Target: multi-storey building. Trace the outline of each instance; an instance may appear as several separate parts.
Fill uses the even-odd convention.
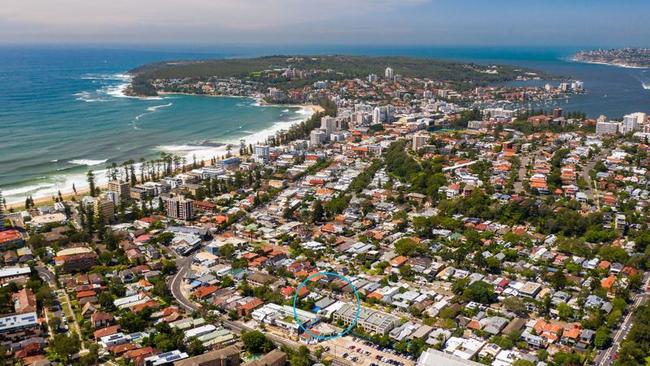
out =
[[[126,182],[118,180],[113,180],[108,182],[108,190],[117,193],[118,199],[119,201],[126,199],[130,197],[130,187],[128,182]]]
[[[182,196],[177,196],[173,197],[167,197],[163,199],[166,212],[168,217],[183,220],[190,220],[193,216],[193,201],[190,199],[186,199]]]
[[[616,122],[603,122],[599,121],[596,125],[596,134],[599,135],[613,135],[618,133],[619,129],[620,123]]]
[[[356,317],[357,313],[357,308],[356,304],[346,304],[333,314],[333,320],[341,320],[343,323],[348,325],[352,323],[357,319],[357,326],[359,326],[368,332],[380,334],[386,334],[401,323],[398,317],[383,312],[361,307],[360,309],[358,318]]]

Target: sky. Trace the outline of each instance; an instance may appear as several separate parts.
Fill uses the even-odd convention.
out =
[[[463,45],[600,46],[604,47],[631,46],[650,47],[650,1],[646,0],[19,0],[0,6],[0,44],[50,43],[55,44],[231,44],[320,44]]]

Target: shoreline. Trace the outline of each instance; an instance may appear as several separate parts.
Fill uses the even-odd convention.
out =
[[[303,122],[316,113],[325,111],[321,106],[310,104],[301,105],[289,104],[260,104],[261,99],[248,96],[231,96],[205,95],[212,97],[246,98],[257,100],[260,107],[276,107],[299,108],[300,118],[292,120],[275,122],[269,127],[254,132],[234,141],[224,141],[220,146],[205,146],[184,144],[159,146],[160,151],[184,157],[191,162],[195,155],[197,162],[202,162],[208,167],[212,158],[227,155],[227,145],[238,146],[239,140],[244,139],[247,144],[254,144],[263,143],[270,137],[299,123]],[[35,206],[50,204],[54,202],[52,198],[57,196],[59,190],[65,201],[77,197],[82,197],[89,193],[86,178],[85,174],[70,174],[64,182],[54,183],[45,188],[49,192],[41,194],[31,194]],[[99,169],[93,169],[89,165],[87,170],[93,171],[95,175],[96,186],[103,189],[107,187],[108,180],[106,176],[107,170],[103,167]],[[28,190],[24,195],[18,194],[12,195],[21,197],[11,199],[4,195],[7,202],[6,207],[16,210],[24,208],[24,200],[30,195]],[[237,148],[234,148],[230,155],[239,156]],[[12,190],[30,186],[26,185],[13,187]],[[76,196],[71,188],[73,183],[77,191]],[[135,163],[134,168],[138,171],[140,163]],[[201,95],[187,93],[182,95],[197,96]],[[182,94],[180,93],[165,93],[169,94]],[[191,163],[186,165],[191,166]]]
[[[168,95],[180,95],[198,97],[225,98],[250,99],[256,100],[259,106],[268,107],[276,107],[299,108],[307,108],[311,109],[315,113],[324,112],[324,108],[319,105],[313,104],[285,104],[269,103],[265,102],[262,98],[255,96],[224,95],[204,94],[199,94],[179,92],[158,92],[159,95],[167,96]]]
[[[634,69],[641,70],[650,69],[650,66],[638,66],[630,65],[622,63],[609,62],[599,61],[592,61],[579,59],[575,57],[571,57],[570,60],[577,63],[591,64],[596,65],[601,65],[615,67],[630,69]]]

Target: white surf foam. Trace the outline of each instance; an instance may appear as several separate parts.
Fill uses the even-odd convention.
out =
[[[153,106],[146,108],[146,112],[140,114],[134,117],[134,118],[131,123],[132,127],[136,130],[142,130],[136,124],[141,118],[147,115],[154,113],[160,109],[172,106],[174,104],[171,102],[166,104],[162,105]]]
[[[146,113],[142,113],[138,115],[134,118],[133,122],[135,122],[139,120],[144,116],[150,114],[150,112],[144,112]]]
[[[100,98],[96,95],[90,92],[85,91],[83,92],[76,93],[73,95],[77,96],[76,100],[81,101],[88,103],[101,102],[106,102],[109,100]]]
[[[215,147],[196,145],[183,144],[185,145],[165,145],[157,147],[161,150],[169,152],[184,152],[191,151],[206,150],[214,148]]]
[[[175,145],[159,146],[158,150],[175,153],[191,162],[194,156],[198,160],[206,160],[226,154],[227,148],[226,144],[230,144],[232,153],[237,153],[240,139],[244,139],[246,144],[265,143],[268,138],[283,130],[288,130],[292,125],[304,121],[307,115],[314,114],[310,108],[303,108],[303,116],[296,120],[275,122],[271,127],[256,132],[252,132],[243,137],[234,137],[220,142],[225,145],[217,146],[206,146],[186,144],[182,145]],[[78,192],[88,188],[86,173],[74,173],[57,175],[49,177],[50,182],[36,184],[3,190],[3,195],[9,203],[22,203],[26,196],[31,196],[35,199],[55,196],[60,190],[63,194],[72,192],[73,184]],[[95,183],[100,186],[107,184],[108,178],[106,169],[91,169],[95,176]],[[104,163],[108,160],[76,159],[68,163],[93,167]],[[135,170],[139,172],[140,162],[133,165]]]
[[[101,74],[96,76],[86,76],[89,78],[98,80],[117,81],[121,81],[121,83],[114,85],[109,85],[97,91],[99,92],[115,98],[130,98],[144,100],[161,100],[165,98],[157,96],[148,97],[130,96],[125,94],[126,90],[130,84],[132,80],[132,75],[117,73],[119,74],[109,74],[105,75]]]
[[[159,105],[150,107],[149,106],[146,110],[150,112],[154,112],[158,110],[159,109],[169,107],[173,105],[173,103],[171,102],[163,105]]]
[[[125,92],[130,83],[126,82],[128,83],[122,83],[120,84],[107,87],[103,90],[104,93],[112,97],[119,98],[128,98],[131,96],[126,95]]]
[[[130,81],[131,77],[130,75],[121,73],[111,74],[105,74],[87,73],[89,74],[85,74],[80,78],[83,80],[96,80],[117,81]]]
[[[267,142],[269,138],[282,131],[286,131],[295,124],[299,123],[305,120],[304,115],[299,118],[288,121],[280,121],[276,122],[271,126],[265,129],[256,132],[245,130],[246,136],[228,138],[218,142],[225,144],[221,146],[204,146],[187,144],[179,145],[167,145],[158,147],[159,150],[171,153],[175,153],[184,157],[190,162],[195,156],[197,160],[207,160],[215,157],[224,156],[227,152],[227,145],[231,145],[231,153],[237,153],[239,148],[240,140],[244,140],[245,144],[263,144]],[[306,108],[308,116],[314,113],[310,108]]]
[[[304,107],[296,111],[296,115],[297,114],[303,115],[310,116],[315,113],[314,112],[312,108],[308,107]]]
[[[54,187],[56,185],[53,183],[41,183],[43,184],[38,184],[26,186],[19,187],[11,189],[3,189],[3,195],[7,200],[8,204],[9,203],[17,202],[11,200],[11,196],[23,195],[28,196],[33,193],[42,190]]]
[[[89,159],[75,159],[68,162],[71,164],[79,165],[92,166],[99,165],[105,163],[108,159],[95,160]]]

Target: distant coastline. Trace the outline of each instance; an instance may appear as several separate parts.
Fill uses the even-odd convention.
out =
[[[159,152],[160,147],[173,147],[178,154],[188,154],[193,142],[205,140],[205,133],[215,126],[214,119],[222,126],[209,141],[238,144],[240,133],[259,131],[275,124],[289,126],[291,122],[307,118],[308,110],[286,113],[286,117],[273,117],[273,108],[255,110],[243,107],[256,104],[260,99],[222,98],[228,105],[217,102],[218,110],[206,107],[213,104],[208,98],[187,98],[167,96],[149,98],[124,96],[121,89],[131,81],[124,72],[159,60],[205,58],[205,54],[191,55],[183,53],[145,53],[127,50],[98,50],[77,49],[61,52],[57,50],[34,48],[21,51],[0,53],[8,60],[3,105],[5,111],[20,111],[4,115],[0,130],[4,134],[11,137],[0,150],[3,173],[0,177],[0,186],[7,199],[22,204],[26,196],[49,198],[56,195],[59,188],[66,193],[74,182],[79,193],[86,181],[85,173],[88,169],[101,170],[106,163],[94,164],[106,160],[120,162],[136,157],[150,158]],[[451,60],[482,65],[509,64],[518,69],[522,66],[532,69],[541,68],[548,75],[570,75],[584,81],[590,92],[548,105],[562,107],[566,111],[583,111],[592,116],[603,114],[616,118],[633,110],[647,111],[650,99],[650,71],[620,67],[591,67],[585,63],[569,61],[575,49],[550,49],[523,50],[519,48],[475,48],[459,49],[416,47],[395,49],[390,47],[370,48],[358,47],[353,52],[371,55],[390,55]],[[256,49],[247,53],[231,52],[228,56],[254,57],[266,51]],[[47,83],[48,88],[29,88],[34,81]],[[236,102],[245,116],[232,116]],[[350,53],[350,49],[331,49],[330,54]],[[190,126],[183,127],[183,120],[194,121]],[[236,130],[239,120],[246,124],[242,129]],[[174,106],[155,108],[172,101]],[[15,95],[29,95],[31,98],[14,98]],[[167,135],[177,133],[178,138],[170,139]],[[286,109],[296,104],[279,104]],[[310,54],[308,49],[295,53]],[[219,148],[205,145],[202,149]],[[44,65],[41,60],[53,60]],[[138,129],[132,124],[136,118]]]
[[[570,61],[587,64],[602,65],[616,67],[631,69],[649,69],[650,67],[650,66],[642,66],[632,65],[620,62],[614,62],[596,61],[592,61],[576,58],[575,56],[569,59],[572,60]]]
[[[226,98],[253,99],[260,106],[276,107],[297,108],[301,108],[304,110],[310,110],[314,113],[324,112],[324,109],[322,106],[314,104],[281,104],[269,103],[264,100],[260,97],[251,96],[229,95],[200,94],[193,93],[179,92],[171,92],[159,91],[158,94],[162,96],[171,95],[200,96],[199,97]]]
[[[605,50],[601,49],[588,51],[579,51],[570,59],[576,62],[613,66],[634,69],[645,69],[650,68],[650,49],[644,48],[622,48],[620,49],[613,49]]]

